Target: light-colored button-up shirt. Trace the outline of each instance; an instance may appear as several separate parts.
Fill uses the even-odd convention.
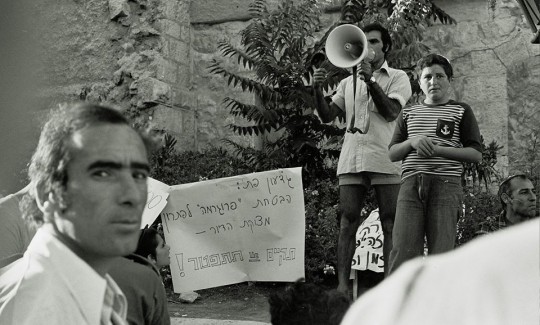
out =
[[[8,324],[33,325],[40,324],[71,325],[100,325],[104,306],[106,289],[110,287],[118,314],[125,319],[127,311],[126,299],[118,287],[108,275],[103,278],[48,231],[52,230],[42,228],[36,233],[23,257],[0,270],[0,324]]]
[[[360,127],[363,123],[364,114],[369,108],[370,120],[369,130],[367,134],[353,133],[346,133],[338,164],[337,174],[356,173],[365,171],[399,175],[401,171],[400,162],[392,163],[388,156],[388,147],[397,121],[387,122],[379,112],[368,92],[367,85],[362,80],[357,79],[355,105],[353,105],[353,77],[350,76],[341,81],[332,100],[336,105],[346,113],[346,125],[350,125],[354,106],[355,112],[355,126]],[[404,71],[390,68],[385,60],[380,69],[373,72],[373,76],[378,85],[382,88],[388,97],[399,101],[403,107],[412,95],[409,78]]]
[[[18,194],[12,194],[0,199],[0,260],[15,254],[23,254],[30,242],[35,231],[25,224],[20,212],[19,205],[22,194],[16,193]]]
[[[451,252],[414,259],[402,265],[390,277],[358,299],[348,310],[340,325],[372,324],[387,325],[431,324],[444,325],[469,325],[484,324],[495,325],[518,324],[538,324],[540,317],[540,296],[538,290],[540,286],[539,268],[540,262],[540,223],[538,218],[505,229],[472,241]]]

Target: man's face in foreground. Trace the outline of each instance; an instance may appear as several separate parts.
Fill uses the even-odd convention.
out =
[[[138,238],[142,213],[147,199],[147,179],[149,171],[146,148],[140,136],[127,125],[103,124],[83,129],[73,134],[69,147],[71,158],[67,170],[68,179],[64,195],[67,208],[57,213],[54,221],[60,232],[76,247],[75,251],[83,260],[127,255],[135,250]]]

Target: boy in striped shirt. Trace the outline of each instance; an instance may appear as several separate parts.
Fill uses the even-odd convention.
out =
[[[462,188],[461,184],[462,162],[477,162],[481,160],[481,141],[478,125],[472,110],[468,105],[450,99],[450,85],[453,75],[453,70],[449,61],[441,55],[429,54],[418,61],[417,67],[420,71],[419,81],[422,90],[426,96],[424,102],[404,108],[399,115],[393,137],[389,146],[389,156],[392,161],[402,160],[402,179],[398,199],[395,222],[393,230],[393,248],[390,255],[389,272],[393,271],[406,261],[423,254],[425,235],[429,254],[446,252],[454,248],[457,221],[462,209]]]

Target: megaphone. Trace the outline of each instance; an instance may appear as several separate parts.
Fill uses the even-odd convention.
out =
[[[364,110],[363,114],[359,119],[360,127],[355,127],[356,113],[356,81],[357,67],[362,61],[371,62],[375,55],[374,51],[369,48],[366,36],[360,28],[351,24],[345,24],[337,27],[328,35],[325,46],[326,55],[329,61],[335,66],[341,68],[352,68],[353,78],[353,104],[352,115],[346,131],[350,133],[359,133],[364,134],[368,132],[370,124],[370,114],[368,109]]]
[[[350,24],[346,24],[336,27],[328,36],[325,45],[325,49],[327,58],[334,66],[342,68],[350,68],[358,65],[364,59],[369,62],[373,59],[374,55],[373,50],[370,50],[364,32],[357,26]]]

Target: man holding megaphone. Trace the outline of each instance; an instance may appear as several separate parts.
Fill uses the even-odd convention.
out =
[[[337,168],[340,192],[340,230],[338,242],[338,290],[348,293],[348,289],[352,258],[355,250],[355,233],[362,220],[361,213],[369,187],[373,186],[379,206],[380,216],[384,237],[383,253],[387,261],[392,245],[392,233],[401,173],[400,164],[392,163],[388,156],[388,148],[395,126],[395,120],[412,93],[409,79],[405,72],[389,67],[385,59],[391,48],[392,42],[388,30],[375,22],[364,27],[363,31],[353,25],[343,25],[336,27],[328,37],[326,44],[326,54],[330,62],[336,66],[346,68],[353,68],[354,73],[340,82],[330,104],[325,101],[320,85],[326,78],[326,70],[316,69],[314,75],[315,94],[318,105],[317,110],[323,122],[331,122],[338,116],[345,116],[347,128]],[[385,262],[385,274],[388,267]]]

